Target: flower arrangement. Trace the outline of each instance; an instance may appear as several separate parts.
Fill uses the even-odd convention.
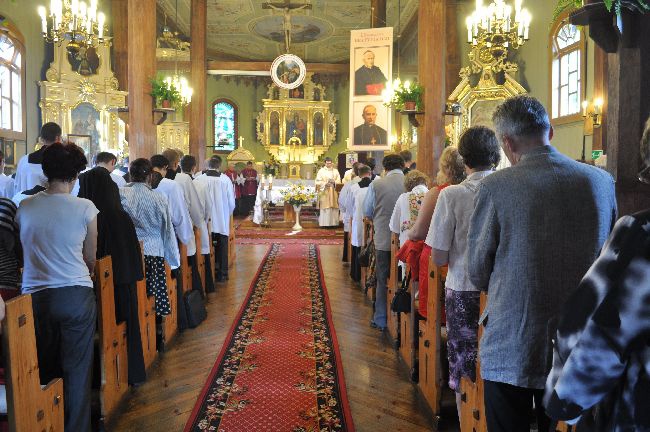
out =
[[[315,192],[308,190],[303,184],[299,183],[293,183],[288,189],[281,190],[281,194],[285,202],[293,206],[299,206],[311,203],[317,198]]]
[[[168,108],[179,105],[181,103],[182,99],[180,92],[172,83],[170,79],[163,78],[159,73],[157,76],[151,79],[151,96],[155,98],[157,106],[161,106],[164,108]]]
[[[405,81],[403,84],[398,77],[391,85],[390,83],[383,93],[384,103],[385,106],[394,108],[401,111],[422,111],[423,107],[422,96],[424,92],[424,88],[416,82]]]
[[[280,165],[279,161],[275,158],[272,154],[268,162],[265,161],[263,162],[264,166],[264,174],[269,175],[277,175],[278,170],[279,172]]]

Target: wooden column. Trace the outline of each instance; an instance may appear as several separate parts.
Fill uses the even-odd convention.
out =
[[[459,84],[460,80],[459,74],[461,66],[459,43],[460,43],[457,32],[457,3],[454,1],[449,1],[446,6],[446,28],[447,38],[446,45],[447,49],[446,56],[446,78],[445,80],[447,93],[446,96]]]
[[[433,178],[437,171],[439,157],[444,147],[445,136],[443,112],[446,100],[446,47],[447,43],[446,26],[447,0],[420,1],[418,16],[418,75],[420,84],[424,86],[424,114],[420,120],[421,125],[418,130],[417,168]]]
[[[592,147],[593,150],[604,150],[607,154],[607,123],[608,101],[608,89],[607,85],[608,79],[608,56],[597,44],[594,48],[594,89],[593,93],[594,99],[600,97],[603,99],[603,105],[601,127],[594,129]],[[590,160],[589,155],[587,155],[587,160]]]
[[[190,116],[189,120],[190,138],[189,145],[190,153],[197,158],[198,166],[202,167],[205,159],[206,151],[206,80],[207,50],[206,52],[207,22],[207,0],[191,0],[191,49],[190,53],[191,83],[193,90],[192,101],[190,105]]]
[[[113,53],[113,67],[115,75],[119,82],[119,90],[128,90],[128,0],[113,0],[111,4],[111,13]]]
[[[129,134],[129,153],[131,161],[140,157],[150,158],[156,151],[156,126],[153,120],[153,99],[150,95],[151,88],[150,81],[156,72],[156,0],[129,0],[127,9],[128,17],[128,75]]]
[[[371,28],[386,27],[386,0],[371,0]]]

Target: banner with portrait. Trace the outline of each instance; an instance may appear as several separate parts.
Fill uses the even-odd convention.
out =
[[[350,73],[349,140],[348,149],[355,151],[375,151],[390,150],[389,138],[391,130],[391,118],[389,108],[383,105],[382,92],[392,78],[393,38],[393,27],[377,28],[351,31]]]

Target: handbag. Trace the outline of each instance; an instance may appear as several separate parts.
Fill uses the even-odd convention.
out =
[[[408,289],[409,284],[411,279],[411,273],[409,272],[406,278],[403,279],[401,287],[397,290],[391,302],[391,311],[398,313],[411,313],[411,295]]]
[[[370,240],[366,245],[361,247],[359,254],[359,263],[361,267],[370,267],[370,257],[375,254],[374,240]],[[367,230],[369,236],[369,227]]]
[[[207,318],[207,312],[201,291],[195,290],[191,290],[184,295],[184,301],[188,324],[188,328],[195,328]]]

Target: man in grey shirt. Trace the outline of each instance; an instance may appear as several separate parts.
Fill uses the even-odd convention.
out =
[[[403,168],[404,170],[404,160],[399,154],[388,154],[383,159],[382,163],[385,173],[383,177],[370,184],[364,203],[364,216],[373,220],[374,230],[374,241],[376,253],[376,270],[377,284],[374,315],[370,325],[381,330],[385,329],[387,321],[387,281],[389,276],[390,266],[391,232],[389,224],[395,204],[400,195],[405,192]]]
[[[537,411],[538,430],[549,430],[549,421],[542,409],[542,396],[552,357],[552,338],[562,306],[597,256],[616,219],[616,204],[613,179],[607,172],[575,161],[561,154],[550,145],[553,130],[544,107],[533,97],[519,96],[507,100],[495,110],[493,117],[496,133],[508,158],[513,166],[502,170],[482,180],[475,198],[475,209],[469,227],[467,264],[470,281],[480,290],[488,292],[488,304],[479,321],[485,327],[479,350],[482,377],[485,381],[484,389],[487,425],[490,432],[529,430],[529,416],[534,398]]]

